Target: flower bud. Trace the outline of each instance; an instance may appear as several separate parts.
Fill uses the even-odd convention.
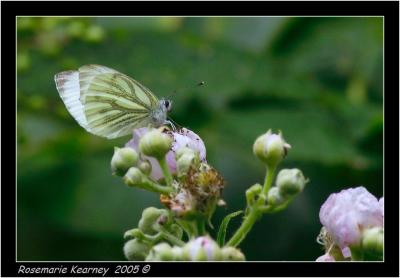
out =
[[[256,156],[270,167],[275,167],[286,155],[288,150],[292,147],[283,140],[281,133],[277,134],[273,134],[270,129],[268,132],[258,137],[255,142],[253,146],[253,151]]]
[[[221,250],[217,243],[207,236],[202,236],[204,237],[199,237],[188,242],[183,248],[183,259],[189,261],[217,261],[221,259]]]
[[[179,160],[180,157],[185,154],[193,154],[197,153],[196,151],[190,148],[186,147],[181,147],[176,151],[175,156],[176,160]]]
[[[278,187],[272,187],[268,192],[267,200],[269,205],[274,206],[272,207],[278,206],[284,203],[285,200],[280,193],[280,192]]]
[[[130,167],[135,166],[138,160],[138,156],[137,152],[133,149],[128,147],[122,148],[115,147],[114,150],[114,154],[111,160],[111,165],[112,173],[119,176],[123,176],[128,170]]]
[[[150,250],[149,254],[146,258],[146,261],[173,261],[174,259],[174,254],[170,245],[164,242],[156,245]]]
[[[128,171],[123,178],[125,184],[126,184],[129,186],[137,186],[142,184],[144,175],[139,169],[135,167],[131,167]]]
[[[383,256],[383,228],[379,227],[376,227],[364,230],[362,238],[362,247],[364,252],[370,255],[379,257]]]
[[[291,196],[295,195],[299,193],[303,190],[306,183],[307,182],[302,172],[298,169],[284,169],[279,172],[279,173],[277,177],[276,184],[279,189],[280,194],[283,196]]]
[[[126,258],[130,261],[143,261],[146,257],[148,254],[150,250],[150,246],[149,246],[143,242],[137,239],[133,239],[126,242],[123,248],[123,251]]]
[[[165,158],[164,157],[171,148],[172,144],[172,140],[171,137],[157,129],[153,129],[148,132],[140,139],[139,146],[140,149],[143,154],[152,157],[159,159]]]
[[[150,175],[152,170],[152,166],[150,162],[147,160],[143,161],[141,161],[138,166],[138,167],[142,172],[143,173],[147,176],[149,176]]]
[[[182,248],[178,246],[176,246],[172,247],[172,251],[171,249],[174,259],[174,261],[182,261],[183,259],[183,250]]]
[[[154,207],[150,207],[148,208],[147,208],[143,211],[142,216],[139,222],[138,226],[141,231],[146,234],[153,235],[157,233],[158,232],[157,227],[157,225],[160,225],[159,220],[161,216],[167,217],[168,220],[168,212],[164,209],[158,209]]]
[[[199,160],[197,155],[193,152],[191,153],[186,153],[181,156],[180,157],[177,161],[177,170],[178,176],[182,176],[186,174],[192,165],[194,165],[199,164]]]
[[[237,249],[233,247],[223,247],[221,250],[221,259],[224,261],[245,261],[245,257],[244,254]]]

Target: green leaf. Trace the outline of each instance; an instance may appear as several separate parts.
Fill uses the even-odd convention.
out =
[[[225,239],[226,235],[227,227],[231,219],[243,213],[243,212],[241,209],[240,211],[234,212],[226,216],[221,223],[217,236],[217,241],[220,246],[223,246],[225,243]]]

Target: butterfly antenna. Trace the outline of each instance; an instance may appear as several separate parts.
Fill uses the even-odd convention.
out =
[[[185,91],[192,88],[200,87],[205,85],[205,81],[201,81],[199,82],[195,85],[194,86],[190,86],[184,87],[178,90],[176,88],[170,95],[169,94],[167,98],[169,99],[173,96],[179,92]]]

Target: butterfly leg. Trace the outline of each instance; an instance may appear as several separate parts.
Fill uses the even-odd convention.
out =
[[[175,126],[172,122],[173,121],[167,120],[166,119],[165,124],[169,124],[172,128],[174,132],[175,131],[177,130]]]

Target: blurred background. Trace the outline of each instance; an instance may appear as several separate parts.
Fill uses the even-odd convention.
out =
[[[321,228],[318,215],[320,206],[330,194],[345,188],[363,185],[378,198],[383,195],[383,19],[378,17],[362,18],[310,17],[306,18],[276,17],[235,18],[113,17],[72,18],[64,17],[19,17],[17,21],[18,32],[17,83],[17,260],[125,260],[122,251],[124,231],[137,226],[142,210],[149,206],[161,207],[158,197],[154,194],[125,186],[120,179],[112,176],[109,165],[114,146],[123,146],[130,138],[107,140],[90,134],[80,127],[68,113],[57,92],[54,82],[54,74],[90,63],[105,65],[133,77],[148,87],[159,97],[173,95],[174,106],[171,116],[176,122],[193,130],[200,135],[206,144],[208,161],[223,175],[227,183],[223,196],[229,206],[217,209],[213,222],[216,228],[226,214],[245,207],[245,189],[264,178],[264,166],[252,155],[252,145],[256,137],[271,128],[275,131],[282,130],[285,139],[293,146],[280,168],[299,167],[311,181],[301,195],[283,212],[263,217],[255,226],[241,246],[248,260],[292,260],[313,261],[324,252],[315,240]],[[240,217],[230,222],[231,233],[240,223]],[[203,80],[207,84],[201,88],[194,85]]]

